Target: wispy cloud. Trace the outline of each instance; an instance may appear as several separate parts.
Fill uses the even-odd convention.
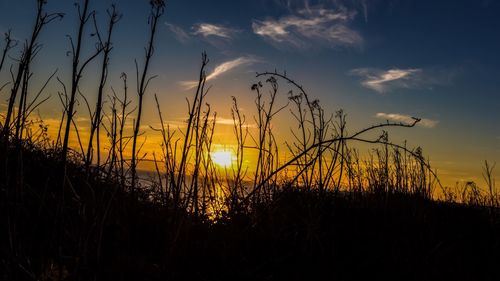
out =
[[[228,118],[218,117],[216,119],[216,123],[217,125],[234,126],[234,121],[232,118]],[[245,123],[241,125],[245,128],[255,128],[257,127],[255,123]]]
[[[193,34],[198,35],[200,35],[206,38],[211,37],[218,37],[231,40],[235,34],[239,32],[237,29],[232,28],[221,25],[212,24],[208,23],[201,23],[196,25],[192,27],[194,31]]]
[[[176,128],[185,128],[187,125],[188,120],[184,118],[176,118],[178,119],[168,120],[165,123],[166,126],[167,124],[171,127]],[[225,118],[219,116],[215,118],[215,123],[218,125],[223,126],[234,126],[234,122],[232,118]],[[255,128],[257,127],[255,123],[244,123],[246,124],[242,124],[244,129],[245,128]],[[150,126],[154,128],[161,128],[161,123],[158,123]],[[212,116],[207,119],[211,122],[213,122],[214,121],[214,117]],[[145,129],[147,129],[150,127],[148,124]]]
[[[355,17],[357,12],[350,11],[343,9],[336,10],[317,7],[307,7],[306,9],[300,10],[294,14],[277,19],[258,20],[254,20],[252,24],[253,32],[266,40],[278,48],[291,48],[303,50],[314,48],[359,47],[363,44],[363,39],[360,34],[349,26]]]
[[[218,48],[225,46],[229,42],[235,38],[236,34],[240,32],[240,30],[226,26],[207,23],[201,23],[191,26],[191,31],[187,32],[186,30],[181,27],[171,23],[166,22],[165,25],[178,41],[182,43],[186,43],[190,41],[194,38],[199,38]]]
[[[365,87],[381,93],[389,92],[397,88],[411,88],[417,85],[421,80],[422,69],[415,68],[405,69],[392,68],[388,70],[384,70],[372,68],[360,68],[351,70],[351,74],[362,78],[361,84]]]
[[[368,17],[369,3],[373,3],[376,1],[364,0],[273,0],[274,4],[280,7],[284,7],[290,11],[294,11],[302,9],[306,9],[307,10],[316,5],[320,5],[324,7],[340,7],[358,11],[362,13],[366,22],[368,21]]]
[[[230,118],[217,117],[216,119],[216,123],[220,125],[225,125],[234,126],[234,120]]]
[[[391,121],[404,123],[407,124],[412,124],[415,120],[412,116],[396,113],[378,113],[374,116],[377,118]],[[422,118],[416,125],[421,127],[428,128],[432,128],[436,127],[439,122],[438,120],[434,120]]]
[[[252,64],[257,62],[258,60],[252,57],[240,57],[238,58],[224,62],[224,63],[217,65],[211,73],[207,75],[206,80],[208,81],[213,80],[226,73],[238,67]],[[181,81],[179,84],[186,90],[192,89],[198,85],[198,81]]]
[[[185,30],[180,27],[171,23],[166,22],[165,24],[170,31],[172,32],[176,39],[182,43],[187,43],[191,38],[191,37]]]
[[[380,93],[390,92],[397,89],[419,89],[424,88],[431,89],[435,86],[444,86],[452,84],[454,79],[464,71],[461,67],[430,67],[425,69],[419,68],[408,68],[404,69],[398,68],[383,69],[375,68],[359,68],[351,70],[349,74],[360,77],[361,81],[361,85],[365,87]]]
[[[191,27],[192,31],[192,35],[200,38],[206,42],[219,49],[226,49],[229,43],[231,43],[241,31],[235,28],[223,25],[218,24],[204,23],[199,23]]]

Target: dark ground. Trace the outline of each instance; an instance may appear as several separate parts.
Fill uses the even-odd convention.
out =
[[[274,201],[254,207],[252,211],[246,211],[229,215],[215,222],[156,204],[144,199],[150,195],[145,191],[133,193],[123,191],[116,181],[97,180],[92,176],[88,177],[83,167],[72,162],[66,171],[72,185],[61,190],[60,165],[54,152],[25,146],[20,153],[2,150],[2,158],[0,222],[0,279],[7,280],[465,280],[500,280],[500,218],[498,209],[432,201],[415,196],[394,194],[324,193],[297,191],[281,192]]]

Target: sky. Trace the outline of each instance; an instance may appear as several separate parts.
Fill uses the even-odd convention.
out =
[[[482,183],[481,168],[484,161],[500,163],[500,1],[492,0],[213,0],[172,0],[167,2],[158,32],[151,74],[156,75],[147,94],[145,102],[144,124],[158,124],[158,118],[154,105],[153,94],[157,93],[166,119],[172,124],[180,124],[186,117],[187,106],[185,99],[193,94],[202,52],[206,51],[210,60],[206,78],[212,87],[207,100],[223,122],[230,117],[231,96],[236,96],[244,112],[251,117],[255,95],[249,87],[257,81],[254,73],[265,71],[284,71],[306,89],[309,95],[319,99],[325,111],[332,113],[341,108],[346,114],[350,132],[388,120],[405,122],[414,116],[423,119],[416,128],[389,130],[391,140],[400,143],[407,140],[409,146],[421,146],[445,184],[452,185],[457,181],[474,181]],[[114,2],[122,17],[116,28],[110,62],[110,72],[107,91],[121,88],[120,76],[123,71],[130,77],[131,88],[135,87],[134,59],[142,64],[148,31],[149,0],[92,0],[91,5],[100,26],[106,23],[106,10]],[[42,33],[40,41],[44,46],[34,63],[34,79],[40,85],[55,69],[61,81],[69,81],[67,74],[72,60],[67,54],[70,47],[67,35],[75,36],[77,23],[74,1],[62,0],[48,0],[46,11],[66,13],[62,20],[51,23]],[[13,37],[21,42],[29,36],[35,10],[35,0],[0,0],[0,33],[12,29]],[[40,108],[40,114],[47,120],[60,118],[62,109],[56,95],[62,86],[56,81],[51,81],[47,89],[52,98]],[[99,62],[91,65],[84,74],[82,90],[92,102]],[[85,55],[91,54],[93,47],[92,26],[86,32]],[[290,118],[285,116],[276,120],[286,139]],[[9,68],[5,66],[0,75],[0,84],[10,81]],[[7,63],[12,65],[21,48],[15,48],[11,53]],[[85,108],[80,108],[76,117],[85,122]],[[227,134],[216,135],[217,142],[224,144]],[[4,89],[0,109],[4,110],[7,93]],[[500,178],[499,166],[495,171],[496,178]]]

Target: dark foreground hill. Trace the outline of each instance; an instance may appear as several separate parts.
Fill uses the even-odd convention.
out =
[[[416,196],[392,194],[318,192],[294,190],[276,192],[272,201],[226,215],[215,221],[188,213],[154,201],[154,192],[146,187],[139,190],[124,189],[119,180],[96,175],[75,161],[70,161],[66,167],[67,182],[62,186],[62,166],[55,151],[37,148],[26,143],[2,150],[0,225],[0,279],[5,280],[500,280],[500,223],[498,209],[433,201]]]

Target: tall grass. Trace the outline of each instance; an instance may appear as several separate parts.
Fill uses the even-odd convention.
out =
[[[156,188],[163,204],[170,205],[175,209],[186,209],[197,215],[206,216],[211,204],[221,210],[230,211],[248,208],[253,204],[269,201],[274,193],[286,187],[309,190],[342,192],[401,193],[419,196],[430,199],[435,198],[437,186],[440,194],[447,199],[467,201],[463,196],[449,195],[449,189],[442,187],[436,173],[425,159],[420,148],[409,148],[406,143],[401,145],[391,142],[387,130],[393,127],[413,127],[421,120],[416,118],[412,123],[384,123],[372,125],[353,133],[348,133],[346,114],[341,110],[329,115],[319,100],[311,98],[305,88],[284,73],[272,72],[257,73],[256,78],[263,80],[252,85],[251,89],[255,94],[254,125],[249,123],[238,107],[237,97],[232,98],[233,131],[236,144],[234,165],[225,170],[217,167],[212,161],[213,139],[218,117],[207,102],[209,89],[206,85],[205,70],[209,63],[207,55],[203,53],[196,91],[188,104],[186,128],[174,129],[164,121],[160,101],[155,97],[161,127],[152,129],[162,136],[162,149],[154,157]],[[93,165],[97,175],[104,175],[108,179],[119,179],[122,191],[139,188],[137,166],[141,158],[139,152],[144,143],[138,145],[143,107],[143,98],[153,77],[148,72],[153,55],[158,22],[164,13],[165,5],[163,1],[152,1],[149,19],[150,35],[145,51],[145,61],[141,72],[136,61],[138,103],[134,109],[128,92],[127,75],[123,73],[122,95],[113,89],[108,97],[111,107],[103,109],[110,54],[114,47],[111,41],[115,25],[121,18],[113,4],[108,11],[109,21],[105,37],[101,36],[94,11],[89,10],[89,0],[82,0],[81,4],[76,4],[79,21],[76,40],[70,39],[73,60],[71,86],[68,93],[63,82],[59,80],[63,88],[60,98],[63,105],[63,112],[58,136],[53,149],[60,149],[63,163],[69,154],[68,145],[71,127],[80,135],[74,119],[75,105],[80,80],[86,67],[99,56],[102,60],[95,109],[91,110],[84,93],[79,93],[87,105],[91,120],[90,135],[86,145],[79,139],[81,153],[70,152],[85,162],[87,169]],[[39,104],[35,104],[45,85],[28,106],[26,100],[32,57],[40,51],[40,45],[37,41],[38,35],[45,25],[61,17],[60,13],[46,14],[43,9],[46,1],[38,1],[36,19],[32,38],[25,47],[18,67],[18,75],[14,77],[8,108],[2,129],[7,144],[10,129],[15,128],[15,138],[22,139],[22,133],[29,122],[27,111],[32,112]],[[273,126],[276,116],[288,114],[297,124],[290,123],[290,138],[283,144],[277,142]],[[79,56],[85,44],[83,35],[87,26],[92,19],[98,41],[94,50],[85,61]],[[487,164],[484,170],[490,197],[489,204],[497,204],[497,194],[492,179],[492,167]],[[19,98],[19,108],[14,128],[9,125],[18,89],[22,85],[22,94]],[[366,143],[374,145],[374,150],[362,159],[354,143]],[[102,163],[100,132],[101,126],[110,140],[104,147],[109,153]],[[15,46],[8,32],[2,57]],[[130,116],[134,118],[132,135],[128,136],[125,128]],[[246,155],[256,152],[257,156],[253,163],[244,165]],[[285,96],[289,102],[278,105],[279,95]],[[130,161],[124,156],[131,142]],[[474,190],[469,183],[465,189]],[[376,133],[378,137],[366,137]],[[98,149],[94,153],[94,143]],[[281,82],[288,86],[282,88]],[[98,158],[93,162],[94,154]]]
[[[9,277],[28,276],[33,279],[62,280],[69,276],[91,279],[106,275],[107,268],[116,274],[112,257],[120,256],[117,262],[122,268],[134,260],[133,253],[146,253],[162,257],[163,264],[182,264],[184,250],[193,251],[189,242],[210,239],[220,225],[230,227],[221,233],[232,242],[240,232],[251,231],[250,239],[262,238],[253,227],[257,225],[271,237],[275,229],[302,238],[305,255],[323,251],[316,227],[326,227],[330,222],[320,222],[323,210],[341,212],[366,207],[378,211],[382,203],[384,210],[393,205],[411,213],[410,218],[427,222],[403,205],[409,202],[413,205],[445,202],[454,206],[487,207],[492,218],[498,214],[500,199],[493,176],[494,165],[485,162],[483,173],[488,190],[481,190],[475,182],[468,182],[453,188],[444,187],[420,148],[391,142],[388,131],[392,128],[412,128],[421,121],[417,117],[410,123],[387,122],[368,126],[358,131],[348,131],[346,115],[341,109],[331,114],[297,82],[284,73],[266,72],[256,74],[257,82],[249,88],[255,97],[255,111],[242,111],[235,96],[230,102],[235,143],[233,164],[224,168],[218,167],[212,158],[218,116],[210,106],[206,72],[209,62],[207,54],[203,52],[196,90],[187,101],[186,127],[174,128],[166,122],[160,100],[154,94],[159,125],[151,130],[161,136],[161,149],[153,154],[154,175],[149,182],[139,176],[138,166],[142,159],[139,140],[144,97],[153,78],[148,72],[154,53],[157,28],[165,8],[165,1],[151,1],[151,12],[148,20],[150,32],[142,71],[136,62],[137,104],[130,97],[127,74],[121,74],[123,84],[106,92],[113,29],[121,17],[113,4],[108,12],[109,20],[105,39],[100,35],[95,12],[89,10],[90,0],[83,0],[76,5],[79,21],[76,39],[70,38],[72,62],[70,91],[60,79],[62,91],[59,95],[63,108],[57,139],[51,140],[42,119],[31,118],[30,113],[47,99],[40,98],[51,76],[39,92],[28,102],[31,63],[42,48],[37,37],[45,25],[63,16],[58,13],[48,14],[44,12],[45,0],[37,3],[37,13],[32,37],[25,45],[12,82],[7,112],[2,121],[1,159],[2,226],[2,254],[9,258],[2,261]],[[87,66],[98,58],[102,58],[96,104],[93,110],[86,101],[85,93],[79,93],[80,81]],[[74,118],[78,94],[86,102],[91,119],[90,138],[82,143]],[[98,40],[93,52],[84,60],[81,55],[85,42],[83,34],[92,19]],[[290,116],[290,136],[285,143],[279,143],[274,126],[278,115]],[[17,46],[7,32],[0,70],[8,52]],[[305,229],[299,228],[286,232],[290,225],[282,225],[280,218],[293,225],[301,218]],[[68,147],[71,129],[76,132],[80,148]],[[358,143],[370,144],[373,148],[366,156],[356,147]],[[102,129],[107,134],[107,144],[100,139]],[[127,126],[133,118],[132,135],[128,133]],[[247,163],[250,154],[257,154],[255,160]],[[144,234],[139,225],[153,231]],[[107,156],[101,158],[101,151],[108,151]],[[150,237],[157,245],[147,244]],[[167,273],[178,269],[163,268]],[[296,206],[302,213],[298,214],[293,210]],[[17,116],[13,113],[17,101]],[[156,231],[166,237],[156,237]],[[259,249],[265,244],[256,243]]]

